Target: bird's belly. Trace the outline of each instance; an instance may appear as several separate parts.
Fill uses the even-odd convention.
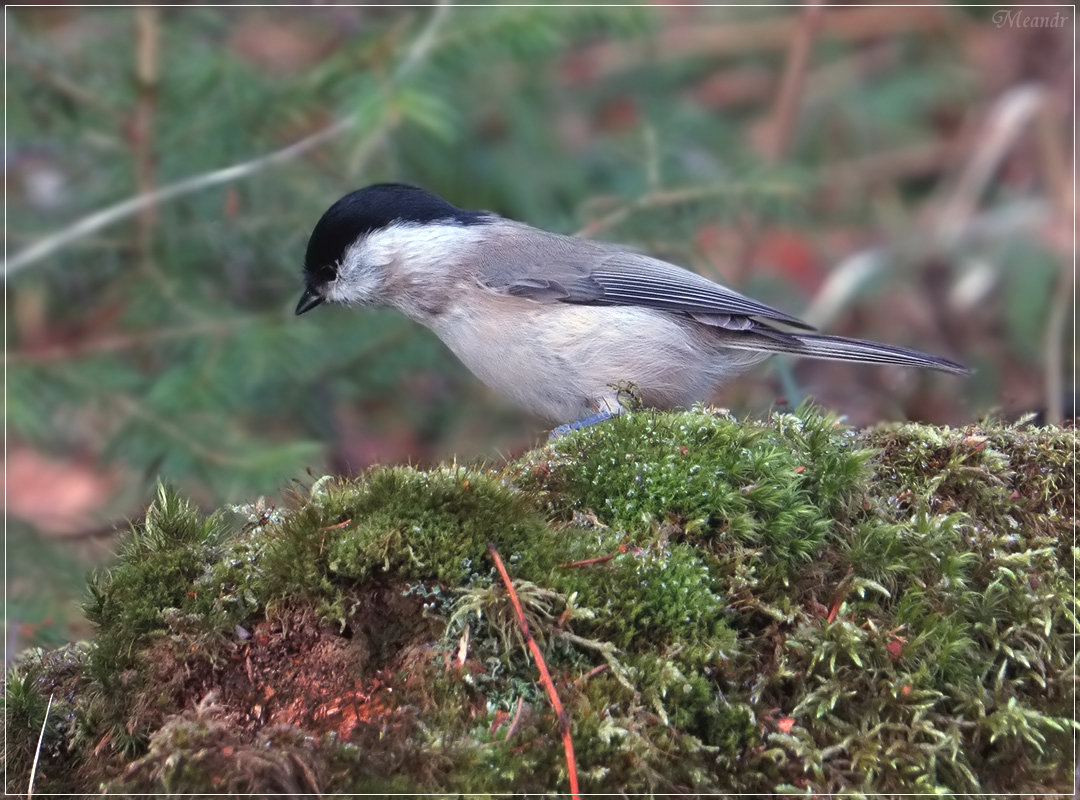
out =
[[[693,337],[695,322],[680,317],[638,307],[601,307],[568,305],[541,305],[525,300],[500,297],[496,309],[454,307],[427,323],[465,365],[486,384],[522,406],[555,422],[569,422],[602,410],[618,410],[620,388],[637,394],[645,405],[658,408],[685,407],[705,399],[723,376],[717,374],[715,352]]]

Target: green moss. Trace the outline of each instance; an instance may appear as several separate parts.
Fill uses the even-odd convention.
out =
[[[89,598],[84,606],[86,616],[100,627],[97,651],[102,651],[102,637],[110,639],[109,649],[116,658],[129,658],[140,638],[161,625],[161,613],[164,609],[184,606],[194,584],[208,564],[216,560],[215,542],[221,532],[218,517],[203,518],[196,508],[167,487],[159,486],[157,500],[150,506],[143,524],[132,527],[121,545],[117,566],[94,575],[89,585]],[[112,673],[117,664],[108,663],[102,671],[103,676]]]
[[[5,746],[4,762],[12,773],[19,775],[28,775],[33,764],[38,738],[42,737],[42,747],[47,763],[58,756],[62,740],[57,723],[61,715],[51,715],[48,720],[45,715],[50,711],[48,697],[35,690],[36,677],[35,670],[13,669],[7,676],[3,706],[5,726]],[[7,791],[18,793],[18,786],[8,785]]]
[[[768,423],[740,423],[728,416],[698,412],[671,414],[640,413],[620,416],[601,427],[575,433],[549,447],[547,467],[541,474],[544,484],[579,506],[597,511],[608,523],[632,531],[644,531],[654,522],[674,521],[690,540],[715,552],[733,545],[757,547],[781,581],[817,553],[830,529],[834,514],[857,494],[870,451],[858,447],[851,431],[838,426],[834,418],[822,417],[808,407],[793,415],[778,416]]]
[[[406,467],[375,468],[354,481],[325,481],[301,509],[259,534],[266,540],[258,544],[259,573],[243,587],[264,603],[298,595],[335,597],[342,582],[364,580],[374,575],[391,573],[407,579],[429,579],[456,586],[487,570],[487,543],[497,541],[507,556],[534,570],[552,564],[552,554],[535,546],[550,538],[545,521],[520,493],[489,474],[454,466],[426,472]]]
[[[501,469],[380,467],[351,480],[325,479],[286,508],[248,507],[206,517],[164,488],[110,572],[95,579],[88,610],[100,629],[85,658],[27,657],[8,686],[11,788],[21,789],[49,693],[63,694],[58,721],[47,729],[42,791],[103,785],[118,793],[187,791],[460,792],[542,791],[566,785],[560,731],[487,548],[499,549],[567,711],[583,789],[593,791],[949,793],[1069,790],[1077,617],[1070,468],[1075,432],[989,424],[958,430],[899,424],[856,434],[810,408],[753,423],[700,411],[677,414],[633,413],[550,443]]]
[[[403,468],[388,468],[373,472],[361,486],[343,490],[325,503],[338,516],[345,515],[355,523],[327,546],[329,572],[346,578],[363,579],[375,571],[394,572],[409,578],[429,578],[455,586],[486,568],[488,542],[496,542],[516,563],[526,557],[528,568],[536,569],[535,560],[551,565],[550,555],[526,553],[540,540],[549,538],[545,521],[526,503],[523,497],[500,481],[478,471],[452,468],[424,472]]]
[[[3,762],[6,768],[6,792],[17,796],[26,792],[28,776],[36,757],[39,773],[51,773],[55,778],[49,782],[50,790],[58,793],[79,792],[81,784],[75,780],[74,769],[85,756],[77,727],[78,704],[73,699],[86,665],[86,647],[79,645],[67,645],[52,651],[34,649],[23,654],[17,665],[8,670],[4,687],[2,720]]]
[[[635,550],[619,554],[609,562],[587,570],[572,569],[552,578],[561,591],[575,593],[577,605],[590,610],[589,620],[581,626],[591,636],[611,641],[621,649],[655,648],[659,645],[685,641],[702,642],[716,640],[715,647],[719,649],[732,643],[732,638],[724,623],[724,602],[719,587],[701,557],[686,543]]]

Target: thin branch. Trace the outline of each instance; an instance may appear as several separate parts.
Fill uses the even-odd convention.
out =
[[[710,184],[702,186],[691,186],[672,189],[663,189],[639,195],[633,200],[617,207],[605,215],[587,224],[573,235],[589,238],[618,225],[637,212],[718,197],[730,196],[740,191],[740,187],[728,182]],[[781,185],[777,194],[788,194],[785,186]],[[775,192],[778,187],[768,187]],[[755,188],[759,191],[763,188],[759,186]]]
[[[951,144],[934,141],[927,141],[895,150],[850,158],[827,165],[817,172],[813,179],[818,191],[833,191],[837,185],[846,186],[856,179],[864,182],[894,180],[899,177],[924,174],[940,170],[953,157],[955,149]],[[619,205],[604,215],[588,223],[573,235],[592,238],[623,223],[634,214],[647,210],[731,195],[739,190],[738,186],[727,183],[652,190],[638,196],[631,201]],[[780,195],[782,186],[771,189]]]
[[[273,153],[218,170],[191,177],[150,192],[144,193],[86,216],[64,229],[24,249],[6,262],[5,280],[61,249],[106,227],[157,204],[218,185],[244,179],[271,166],[294,160],[310,150],[340,135],[359,122],[359,115],[354,113],[299,141]],[[411,70],[430,53],[435,44],[438,31],[448,17],[449,0],[442,0],[403,58],[393,77],[397,80]],[[372,133],[371,140],[378,138]]]
[[[214,186],[243,179],[270,166],[292,160],[321,144],[339,135],[356,123],[357,117],[353,114],[312,135],[274,153],[218,170],[188,178],[148,193],[139,195],[86,216],[64,229],[26,248],[6,262],[6,279],[70,244],[137,213],[148,207]]]
[[[571,796],[576,800],[580,797],[576,767],[568,717],[564,710],[539,647],[532,635],[523,609],[507,570],[494,544],[489,543],[488,548],[507,591],[525,641],[537,664],[541,683],[547,694],[557,717],[566,757]]]

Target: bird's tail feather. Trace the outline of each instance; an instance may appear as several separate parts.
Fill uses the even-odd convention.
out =
[[[733,336],[723,344],[730,347],[791,354],[804,357],[875,364],[894,364],[933,369],[954,374],[969,374],[972,370],[956,362],[912,349],[869,341],[822,334],[793,333],[768,331],[768,335],[760,335],[737,339]]]

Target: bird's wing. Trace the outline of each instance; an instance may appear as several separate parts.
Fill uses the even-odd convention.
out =
[[[704,324],[738,330],[752,327],[754,318],[800,329],[813,329],[807,323],[711,281],[698,274],[660,260],[605,244],[552,235],[527,260],[516,254],[512,257],[491,259],[482,271],[481,282],[493,289],[540,302],[558,302],[589,305],[632,305],[685,314]]]

